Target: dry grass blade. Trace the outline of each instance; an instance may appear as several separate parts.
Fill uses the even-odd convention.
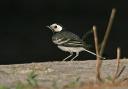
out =
[[[104,50],[105,45],[110,32],[111,28],[114,18],[116,10],[117,9],[112,9],[111,15],[110,18],[106,32],[104,38],[102,42],[100,52],[99,54],[101,57]]]
[[[118,75],[119,69],[120,57],[120,48],[117,48],[117,60],[115,73],[114,75],[114,79],[116,79]]]
[[[103,40],[100,51],[100,52],[99,54],[98,47],[98,41],[96,29],[96,26],[93,26],[94,35],[95,45],[97,57],[96,70],[96,76],[99,81],[102,81],[101,76],[101,71],[100,73],[101,65],[101,60],[99,56],[102,56],[102,52],[103,53],[106,42],[109,35],[110,30],[112,25],[113,20],[115,15],[116,9],[112,9],[111,15],[110,18],[106,32],[106,33]]]
[[[97,33],[96,29],[97,31],[96,26],[93,26],[94,38],[96,51],[97,57],[97,59],[99,59],[99,55],[98,57],[99,53],[98,48],[99,50],[98,45],[98,40]]]
[[[97,35],[96,26],[93,26],[94,37],[95,45],[96,53],[97,57],[96,66],[96,78],[100,81],[102,81],[101,76],[100,67],[101,69],[101,61],[99,56],[99,52],[98,48],[99,50],[98,45],[98,39]]]

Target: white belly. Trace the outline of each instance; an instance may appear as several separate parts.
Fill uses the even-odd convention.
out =
[[[64,51],[73,52],[79,52],[84,51],[86,50],[82,47],[69,47],[59,46],[57,47]]]

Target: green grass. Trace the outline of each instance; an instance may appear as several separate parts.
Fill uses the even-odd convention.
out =
[[[29,85],[34,86],[38,87],[36,86],[38,86],[37,80],[34,78],[38,75],[34,73],[36,72],[34,71],[33,71],[29,74],[28,79],[28,81]]]
[[[107,78],[107,79],[113,83],[114,83],[115,79],[114,81],[114,77],[113,79],[109,74]]]

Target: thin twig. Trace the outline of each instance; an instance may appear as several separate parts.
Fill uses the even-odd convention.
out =
[[[99,56],[98,46],[98,42],[97,31],[96,26],[93,26],[94,37],[95,45],[95,47],[97,56],[97,60],[99,57],[98,54]]]
[[[101,65],[101,61],[99,56],[99,52],[98,48],[99,50],[98,45],[98,39],[97,35],[96,26],[93,26],[94,37],[95,45],[96,53],[97,57],[96,66],[96,78],[100,81],[102,81],[101,76],[101,71],[100,73]]]
[[[126,67],[127,66],[123,66],[117,77],[118,79],[123,72]]]
[[[118,75],[119,68],[120,60],[120,48],[117,48],[117,57],[116,68],[114,76],[114,79],[116,79]]]
[[[119,80],[122,81],[128,80],[128,74],[125,75]]]
[[[88,31],[83,35],[82,40],[84,41],[87,36],[91,33],[93,32],[93,30],[89,30],[91,31]]]
[[[100,52],[99,54],[101,57],[104,50],[105,45],[110,32],[110,28],[111,29],[114,18],[116,10],[116,9],[113,8],[111,14],[108,25],[104,38],[102,42]]]
[[[124,66],[126,60],[124,59],[126,58],[122,59],[122,60],[120,64],[120,72],[119,72],[117,77],[118,79],[123,72],[126,66]]]

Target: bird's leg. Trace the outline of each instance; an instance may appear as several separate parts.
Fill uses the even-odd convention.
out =
[[[79,52],[76,52],[76,56],[71,59],[70,61],[73,61],[78,55],[79,57]]]
[[[70,55],[62,60],[63,61],[64,61],[69,58],[73,55],[73,52],[70,52]]]

